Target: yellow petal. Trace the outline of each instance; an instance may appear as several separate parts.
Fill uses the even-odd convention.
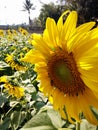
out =
[[[69,10],[67,11],[65,11],[60,17],[57,23],[58,31],[61,32],[63,28],[63,19],[64,15],[65,15],[70,12]]]
[[[77,46],[79,46],[85,43],[83,42],[85,41],[83,41],[88,31],[94,26],[95,22],[89,22],[84,24],[83,24],[76,28],[76,31],[74,37],[71,38],[68,44],[70,47],[69,46],[70,50],[71,51],[75,51],[73,52],[77,51],[73,49],[77,49]]]
[[[95,24],[95,22],[87,22],[89,23],[85,23],[81,25],[78,27],[77,26],[76,33],[82,33],[87,32],[91,29],[92,29]]]
[[[35,64],[39,62],[44,62],[46,60],[44,58],[39,51],[32,49],[34,50],[31,50],[26,54],[24,58],[21,58],[21,61],[29,62],[30,63]]]
[[[86,70],[88,69],[79,69],[79,71],[81,74],[83,76],[89,79],[91,79],[91,81],[93,81],[97,83],[98,83],[98,68],[96,69],[92,68],[90,69]],[[84,68],[85,68],[85,67],[84,66]]]
[[[63,29],[61,33],[62,33],[62,39],[65,39],[66,41],[71,38],[71,36],[75,33],[76,29],[77,19],[77,15],[76,11],[72,11],[68,16],[64,24]]]
[[[87,52],[91,53],[89,52],[91,48],[92,49],[94,48],[92,47],[97,47],[98,41],[98,28],[95,29],[91,30],[91,31],[86,34],[85,34],[84,38],[81,38],[80,40],[77,44],[75,43],[77,45],[74,49],[73,47],[74,51],[74,52],[76,59],[80,59],[78,58],[85,55],[87,55]],[[79,36],[81,37],[81,35]],[[81,49],[82,48],[84,49]]]
[[[80,105],[79,106],[80,102],[81,101],[79,101],[77,96],[73,96],[75,97],[67,95],[65,97],[65,106],[67,113],[71,119],[71,116],[73,118],[77,121],[80,122],[79,115],[80,111],[81,113],[81,108],[79,107]],[[71,101],[71,102],[70,103],[70,101]]]
[[[81,75],[81,79],[83,80],[87,87],[91,89],[92,91],[95,90],[93,91],[98,92],[98,82],[95,82],[88,79],[89,78]]]
[[[46,25],[47,33],[48,31],[49,38],[51,42],[50,45],[51,43],[53,47],[57,47],[59,38],[58,32],[56,24],[54,20],[50,18],[47,18]]]
[[[84,114],[84,115],[89,122],[93,124],[98,125],[98,121],[97,120],[93,114],[90,108],[90,106],[94,105],[94,106],[98,108],[98,105],[96,101],[97,101],[97,100],[93,93],[88,89],[87,88],[83,95],[80,95],[80,99],[82,103],[81,105],[80,103],[80,106]],[[90,98],[88,98],[89,95]]]
[[[39,34],[33,34],[33,37],[34,41],[33,39],[32,43],[37,50],[41,52],[40,53],[45,57],[48,57],[50,54],[50,49],[48,45],[44,40],[42,36]]]

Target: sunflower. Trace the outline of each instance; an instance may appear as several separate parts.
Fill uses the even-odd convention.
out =
[[[17,70],[18,71],[26,71],[28,69],[22,65],[19,61],[15,59],[13,54],[9,55],[8,53],[7,56],[5,59],[5,60],[12,68],[13,69]]]
[[[16,96],[14,97],[20,98],[24,96],[24,88],[18,86],[14,86],[8,82],[4,84],[4,86],[6,89],[7,90],[8,90],[9,95]]]
[[[90,22],[77,26],[77,12],[75,11],[65,11],[60,17],[57,23],[51,18],[47,18],[46,23],[46,27],[43,33],[44,34],[33,34],[33,39],[32,43],[34,47],[34,49],[30,50],[26,55],[23,60],[35,64],[35,70],[38,74],[37,79],[40,83],[40,89],[50,100],[53,104],[54,109],[60,112],[62,117],[69,120],[71,122],[75,121],[80,122],[81,120],[80,115],[82,112],[84,116],[90,123],[98,125],[98,121],[93,114],[91,108],[94,107],[98,109],[98,28],[93,28],[95,24],[95,22]],[[66,16],[66,20],[64,21],[65,16]]]
[[[24,91],[25,91],[23,87],[19,87],[18,85],[14,85],[14,82],[12,85],[9,81],[9,78],[5,75],[3,76],[1,76],[0,79],[0,83],[4,83],[4,87],[6,91],[7,90],[9,94],[10,95],[14,96],[18,98],[20,98],[24,96]]]
[[[4,37],[4,30],[1,30],[0,28],[0,37]]]
[[[3,83],[7,82],[7,76],[5,75],[3,76],[1,76],[0,79],[0,83],[3,82],[5,82]]]
[[[18,29],[21,34],[25,36],[29,35],[28,34],[28,31],[20,27],[18,28],[20,29]]]

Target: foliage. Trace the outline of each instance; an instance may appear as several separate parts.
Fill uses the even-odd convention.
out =
[[[32,21],[32,25],[31,26],[32,28],[37,27],[42,27],[41,22],[38,18],[34,18]]]
[[[55,4],[51,2],[50,4],[43,4],[41,10],[39,17],[39,19],[41,22],[42,27],[44,28],[45,26],[45,24],[47,17],[51,17],[51,18],[55,19],[56,23],[58,20],[58,19],[63,11],[65,9],[61,7],[62,6],[56,5]]]
[[[47,4],[43,4],[41,10],[39,17],[39,19],[41,22],[43,29],[45,26],[46,18],[49,17],[56,19],[55,20],[56,22],[63,11],[64,13],[64,11],[69,9],[70,10],[76,10],[78,12],[79,16],[78,20],[78,24],[80,24],[91,21],[95,21],[97,26],[98,24],[98,0],[85,0],[87,1],[83,0],[57,0],[57,4],[51,3]]]
[[[39,17],[38,18],[40,21],[43,28],[45,28],[45,24],[47,17],[51,17],[52,18],[57,22],[59,17],[60,17],[63,12],[69,9],[70,10],[76,10],[77,8],[77,3],[74,1],[59,0],[57,0],[57,4],[55,4],[52,2],[51,2],[48,4],[46,4],[42,3],[42,6]]]
[[[79,24],[91,21],[95,21],[97,25],[98,23],[98,12],[97,14],[98,10],[98,0],[61,0],[65,2],[65,7],[66,5],[68,9],[72,10],[76,10],[78,12],[79,16]]]
[[[0,129],[4,130],[9,129],[15,130],[18,129],[24,125],[26,121],[28,121],[32,116],[32,115],[36,113],[40,107],[40,105],[38,109],[37,110],[36,105],[39,103],[43,105],[44,105],[44,103],[41,99],[41,98],[37,92],[37,82],[35,81],[34,80],[36,76],[36,74],[33,70],[33,66],[28,64],[22,64],[22,62],[20,60],[30,48],[31,50],[32,46],[30,42],[31,38],[30,34],[25,30],[21,28],[20,27],[18,31],[12,30],[10,30],[4,31],[4,35],[2,36],[0,36],[1,47],[0,48],[0,74],[1,78],[3,79],[2,77],[5,76],[7,77],[9,83],[12,83],[12,85],[16,84],[21,87],[21,86],[23,87],[25,91],[25,95],[19,98],[18,98],[13,95],[9,95],[8,89],[7,89],[3,86],[5,85],[4,81],[1,80],[0,85],[0,114],[1,112],[0,117],[1,121],[0,125]],[[11,64],[7,63],[5,59],[6,59],[8,54],[11,56],[12,55],[14,56],[12,64],[15,60],[15,63],[24,67],[27,67],[27,65],[29,69],[25,70],[17,70],[17,68],[13,67],[16,65],[14,64],[13,63],[11,67]]]
[[[85,1],[79,0],[78,3],[78,7],[79,13],[82,18],[83,19],[85,20],[83,22],[93,21],[91,20],[98,22],[97,19],[98,21],[98,13],[97,15],[98,9],[98,1],[96,0],[92,0],[88,1],[90,0]],[[79,6],[80,6],[81,7],[79,7]],[[79,9],[80,8],[80,11]]]

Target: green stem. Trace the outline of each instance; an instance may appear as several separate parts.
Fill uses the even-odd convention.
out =
[[[76,130],[80,130],[80,123],[78,121],[76,124]]]

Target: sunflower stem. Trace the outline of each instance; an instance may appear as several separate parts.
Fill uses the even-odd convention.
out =
[[[76,124],[76,130],[80,130],[80,123],[78,121]]]

